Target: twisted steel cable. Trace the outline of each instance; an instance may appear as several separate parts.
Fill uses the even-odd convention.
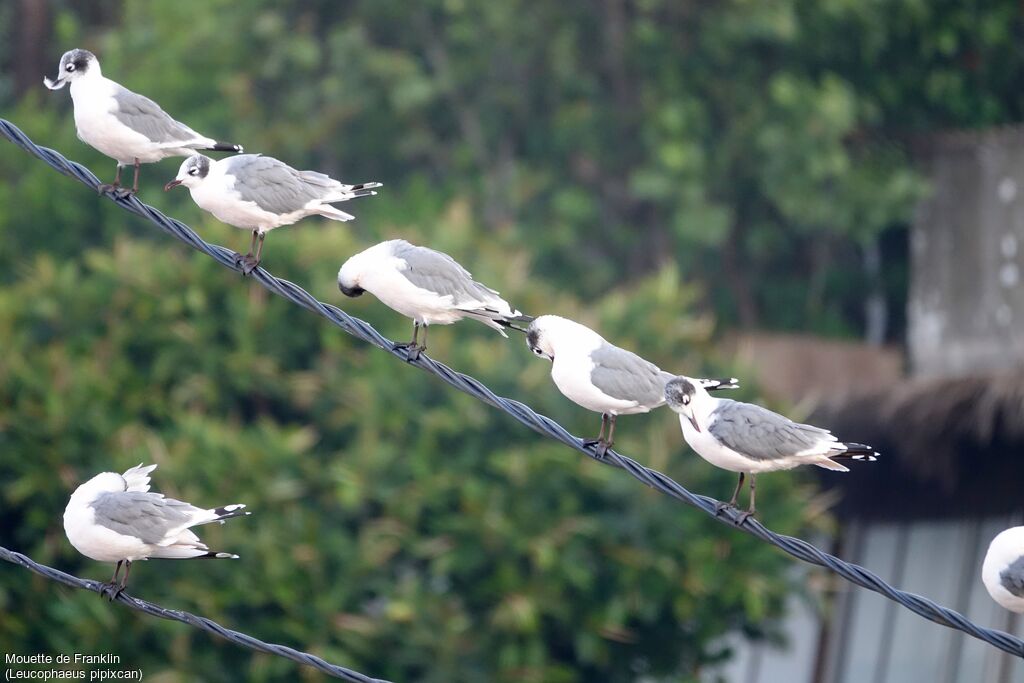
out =
[[[918,595],[897,589],[866,568],[842,560],[800,539],[775,533],[752,517],[741,520],[731,511],[724,515],[716,512],[718,500],[691,492],[665,474],[646,467],[611,449],[603,457],[597,454],[596,447],[587,445],[555,421],[534,411],[523,403],[497,395],[476,379],[458,372],[422,354],[411,361],[405,348],[399,348],[366,322],[350,315],[333,305],[321,302],[296,284],[276,277],[260,266],[250,276],[268,290],[323,317],[349,334],[377,347],[430,374],[461,391],[510,415],[520,423],[547,437],[557,440],[599,462],[622,469],[641,482],[675,499],[701,510],[713,518],[737,528],[779,548],[797,559],[832,570],[848,581],[878,593],[929,620],[966,633],[1018,657],[1024,658],[1024,641],[1010,634],[975,624],[959,613]],[[107,195],[110,199],[129,212],[142,216],[173,237],[210,256],[227,268],[241,272],[235,252],[224,247],[206,242],[186,225],[131,197],[123,198]],[[96,191],[100,182],[88,169],[50,149],[38,146],[10,122],[0,118],[0,134],[30,154],[42,160],[59,172],[72,177]]]
[[[316,669],[331,676],[354,683],[390,683],[328,662],[317,656],[282,645],[265,642],[249,635],[225,627],[209,619],[183,611],[169,609],[122,593],[115,597],[117,601],[131,608],[156,617],[181,622],[223,638],[237,645],[261,652],[286,658]],[[102,593],[107,584],[98,581],[83,579],[39,563],[22,554],[0,547],[0,559],[22,566],[45,578],[76,588]]]

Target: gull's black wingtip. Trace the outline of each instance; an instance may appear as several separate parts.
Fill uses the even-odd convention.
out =
[[[833,460],[836,457],[867,462],[874,462],[878,460],[880,455],[872,446],[851,442],[843,442],[847,449],[837,456],[833,456]]]
[[[240,559],[237,554],[213,551],[210,551],[203,554],[195,556],[189,559]]]
[[[535,318],[532,316],[522,314],[494,321],[506,329],[512,329],[525,334],[528,330],[516,324],[524,324],[529,325]]]
[[[212,147],[207,148],[211,151],[227,152],[242,153],[244,150],[242,146],[237,144],[216,142]]]

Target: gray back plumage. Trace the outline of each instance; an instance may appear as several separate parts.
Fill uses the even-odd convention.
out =
[[[497,292],[473,280],[472,275],[449,255],[424,247],[416,246],[402,240],[396,240],[392,250],[392,255],[405,261],[409,267],[400,273],[414,285],[442,296],[451,296],[453,304],[458,307],[463,305],[478,309],[480,303],[500,299]]]
[[[91,503],[94,513],[96,523],[121,534],[138,538],[147,543],[157,543],[164,539],[169,531],[186,523],[199,509],[189,504],[172,499],[165,498],[159,494],[147,492],[126,492],[103,493]]]
[[[288,214],[302,209],[312,200],[325,196],[336,183],[326,175],[310,171],[299,171],[274,158],[252,154],[243,154],[221,161],[227,164],[226,172],[236,177],[234,188],[241,196],[242,200],[255,202],[261,209],[279,215]]]
[[[598,348],[591,352],[591,359],[595,366],[591,372],[591,382],[606,395],[622,400],[630,400],[649,407],[654,407],[664,402],[665,384],[675,376],[662,371],[654,364],[625,349],[603,342]]]
[[[117,104],[117,110],[112,113],[122,124],[142,134],[152,141],[158,143],[169,143],[178,142],[183,143],[194,142],[200,135],[187,126],[173,119],[154,102],[148,98],[119,86],[113,96]]]
[[[1024,555],[1015,560],[1012,564],[1000,573],[1000,581],[1002,586],[1012,594],[1018,597],[1024,597]]]
[[[824,438],[830,438],[828,431],[809,425],[801,424],[757,405],[722,399],[712,414],[712,421],[707,431],[721,443],[735,451],[756,460],[769,460],[792,456],[813,446]]]

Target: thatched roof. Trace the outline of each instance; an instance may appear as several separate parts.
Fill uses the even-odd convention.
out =
[[[861,518],[960,517],[1007,513],[1024,509],[1024,368],[988,376],[907,380],[889,389],[833,401],[814,412],[813,422],[832,429],[839,438],[869,443],[883,455],[879,462],[864,465],[837,482],[835,477],[826,478],[827,485],[840,484],[844,494],[838,513]]]

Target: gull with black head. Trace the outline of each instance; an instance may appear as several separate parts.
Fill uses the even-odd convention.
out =
[[[432,324],[451,324],[465,318],[471,318],[491,327],[507,338],[505,328],[521,330],[513,323],[527,323],[534,320],[516,310],[495,291],[474,280],[471,274],[448,254],[397,239],[379,243],[349,258],[338,272],[338,288],[347,297],[359,297],[367,290],[389,307],[414,321],[413,337],[410,342],[395,345],[407,349],[409,360],[415,360],[427,347],[427,327]],[[422,340],[418,339],[422,329]]]
[[[713,465],[739,474],[739,480],[729,503],[720,505],[719,510],[735,506],[746,475],[750,474],[750,502],[748,510],[740,514],[739,523],[755,513],[755,477],[762,472],[791,469],[805,464],[843,472],[849,471],[842,461],[876,461],[878,454],[870,446],[849,442],[840,442],[828,430],[796,422],[757,405],[711,396],[699,381],[681,375],[669,381],[664,388],[665,398],[670,408],[678,414],[684,439],[697,454]]]
[[[113,184],[99,186],[100,192],[112,191],[121,197],[137,193],[140,164],[156,162],[168,157],[192,155],[196,150],[242,152],[241,145],[220,142],[202,135],[168,115],[160,106],[150,99],[134,92],[103,76],[97,56],[87,50],[75,49],[67,52],[61,58],[56,79],[43,78],[45,86],[53,91],[70,84],[77,135],[83,141],[117,162],[117,171]],[[131,190],[120,186],[122,167],[134,166],[134,179]]]
[[[632,352],[609,343],[595,331],[577,322],[556,315],[545,315],[536,318],[527,329],[527,345],[533,353],[552,362],[552,379],[562,394],[579,405],[602,415],[600,432],[597,438],[584,440],[584,445],[596,447],[602,457],[613,444],[616,416],[649,412],[665,403],[665,384],[675,376]],[[734,378],[697,380],[711,390],[737,388],[739,382]]]
[[[382,186],[378,181],[351,185],[341,183],[320,172],[297,170],[274,158],[257,154],[244,154],[215,161],[203,155],[195,154],[183,162],[176,177],[165,185],[165,192],[179,185],[187,187],[196,204],[227,224],[252,231],[250,250],[246,255],[237,257],[244,273],[249,274],[260,263],[265,235],[275,228],[292,224],[308,216],[318,215],[336,221],[351,221],[355,217],[336,208],[331,204],[376,194],[373,189]]]
[[[72,495],[64,512],[63,523],[68,540],[80,553],[96,561],[116,563],[115,572],[105,591],[112,600],[125,589],[132,562],[151,558],[182,559],[210,558],[223,559],[237,559],[237,555],[209,550],[189,528],[195,526],[250,514],[241,503],[206,510],[150,491],[150,474],[157,466],[140,464],[120,474],[113,472],[102,472],[80,486]],[[123,564],[125,569],[123,579],[117,580]]]

